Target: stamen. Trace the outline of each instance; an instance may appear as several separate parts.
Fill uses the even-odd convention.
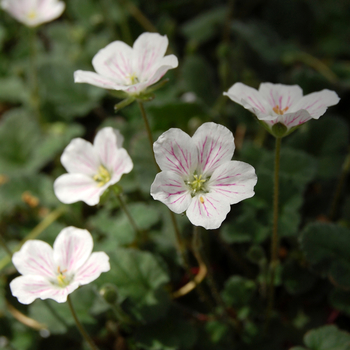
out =
[[[27,14],[27,17],[30,19],[35,19],[37,17],[37,13],[33,10],[31,11]]]
[[[129,74],[126,75],[126,78],[130,81],[126,84],[128,85],[132,85],[136,84],[140,82],[137,76],[136,77],[136,73],[132,73],[131,75]]]
[[[100,165],[98,171],[99,171],[98,174],[94,175],[93,178],[98,184],[99,187],[103,186],[105,184],[110,181],[111,177],[111,176],[107,169],[102,165]]]
[[[193,176],[194,180],[192,181],[185,181],[186,185],[187,185],[191,188],[192,192],[192,196],[193,196],[198,192],[207,192],[205,188],[205,184],[208,180],[208,178],[203,179],[201,175],[194,174]]]
[[[273,106],[273,110],[276,114],[281,115],[285,114],[284,113],[288,111],[289,107],[285,107],[285,108],[281,110],[279,106],[277,104],[274,108]]]
[[[203,205],[205,201],[203,197],[201,195],[200,197],[200,201]]]

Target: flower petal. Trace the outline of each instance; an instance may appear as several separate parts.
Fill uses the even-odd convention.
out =
[[[22,245],[21,250],[13,254],[12,260],[13,264],[22,275],[36,275],[41,276],[47,279],[56,278],[55,272],[57,268],[55,264],[52,247],[45,242],[38,240],[29,240]]]
[[[91,143],[83,139],[79,138],[74,138],[68,145],[65,149],[61,157],[61,163],[69,173],[84,174],[88,176],[92,176],[98,173],[98,168],[100,164],[98,157]]]
[[[200,126],[192,137],[193,142],[196,144],[198,151],[198,165],[197,170],[199,174],[207,175],[211,175],[215,169],[232,158],[235,148],[233,135],[230,130],[223,126],[215,123],[209,122],[210,123],[205,123]]]
[[[275,108],[277,106],[281,111],[285,110],[286,111],[292,108],[294,104],[298,102],[303,96],[303,92],[299,85],[289,85],[266,83],[261,83],[259,88],[259,92],[261,95],[268,103],[271,108]],[[293,111],[297,111],[294,108]]]
[[[230,209],[229,201],[222,201],[222,196],[214,192],[215,193],[208,193],[198,194],[197,196],[193,197],[190,205],[186,212],[186,214],[191,223],[196,226],[201,226],[207,229],[216,229],[220,227]]]
[[[186,177],[193,173],[193,172],[197,166],[197,149],[190,136],[181,130],[176,128],[172,128],[161,135],[153,145],[156,160],[161,170],[166,171],[172,171],[181,176]]]
[[[293,111],[297,111],[303,109],[307,111],[313,119],[317,119],[327,111],[327,107],[335,105],[339,102],[340,99],[337,94],[333,91],[325,89],[324,90],[306,95],[297,103],[293,107]]]
[[[182,213],[187,210],[191,202],[191,196],[190,192],[188,188],[185,184],[183,178],[177,174],[171,171],[163,171],[157,174],[155,179],[151,186],[151,194],[154,199],[160,201],[169,207],[169,209],[178,214]]]
[[[215,170],[210,179],[207,186],[209,189],[210,193],[216,193],[222,202],[226,202],[230,204],[234,204],[239,202],[254,195],[254,187],[257,182],[257,177],[255,173],[255,169],[250,165],[246,163],[237,161],[230,161],[223,164]]]
[[[123,137],[118,130],[115,130],[111,127],[107,127],[100,130],[97,134],[94,140],[94,144],[93,146],[95,151],[103,165],[109,170],[113,167],[113,163],[119,148],[120,148],[123,141]]]
[[[93,281],[99,277],[102,272],[106,272],[110,270],[109,258],[107,254],[103,252],[94,252],[83,265],[77,271],[74,277],[74,281],[79,283],[80,285],[84,285],[89,283]]]
[[[83,201],[87,204],[91,206],[95,205],[99,203],[100,197],[107,187],[106,185],[99,187],[97,183],[92,178],[82,174],[63,174],[55,180],[54,185],[54,190],[55,194],[59,200],[63,203],[68,204],[74,203],[78,201]]]
[[[114,41],[98,52],[94,57],[92,63],[95,70],[98,74],[109,79],[114,81],[117,85],[126,85],[130,83],[130,77],[134,72],[131,64],[133,55],[133,51],[131,47],[125,43],[121,41]]]
[[[94,72],[78,70],[74,72],[74,82],[77,83],[85,83],[93,85],[101,88],[115,90],[119,90],[115,88],[118,85],[114,81],[107,77],[105,77]]]
[[[236,83],[227,91],[229,92],[224,92],[224,95],[228,96],[230,99],[239,104],[253,113],[258,117],[267,115],[271,113],[271,108],[268,103],[263,97],[257,90],[246,85],[242,83]]]
[[[49,280],[41,276],[31,275],[27,275],[18,277],[11,281],[10,286],[11,292],[13,296],[17,297],[19,302],[23,304],[28,304],[32,303],[35,299],[39,298],[44,299],[51,298],[57,300],[53,297],[56,296],[59,291],[57,287],[51,284]],[[60,301],[56,300],[59,302],[64,302]]]
[[[300,125],[306,122],[311,119],[311,117],[309,113],[305,110],[299,110],[299,111],[291,113],[287,113],[283,115],[279,116],[273,117],[266,116],[266,117],[259,119],[262,120],[267,124],[272,127],[273,125],[277,123],[281,123],[285,125],[289,129],[296,126]]]
[[[136,74],[140,81],[148,80],[149,77],[154,74],[154,73],[158,67],[160,62],[164,56],[168,46],[168,40],[167,36],[162,36],[157,33],[142,33],[137,39],[134,43],[133,48],[133,70]]]
[[[61,271],[67,270],[68,275],[71,273],[76,271],[84,265],[88,259],[91,254],[93,246],[93,240],[91,234],[86,230],[76,228],[71,226],[64,229],[60,232],[55,241],[53,247],[54,254],[54,258]]]
[[[155,83],[161,79],[166,73],[169,69],[177,68],[178,64],[178,60],[176,56],[174,55],[169,55],[165,57],[160,61],[159,66],[153,73],[153,76],[151,73],[150,75],[147,82],[147,86],[149,86]]]
[[[126,174],[130,172],[133,168],[133,163],[129,155],[126,150],[123,148],[122,149],[118,149],[116,153],[115,154],[114,159],[112,159],[111,168],[112,176],[111,181],[107,184],[110,185],[117,183],[120,179],[123,174]]]

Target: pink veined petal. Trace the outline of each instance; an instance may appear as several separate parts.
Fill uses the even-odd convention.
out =
[[[96,72],[102,76],[114,81],[116,85],[126,85],[130,83],[130,77],[134,72],[131,64],[133,55],[133,51],[131,47],[125,43],[121,41],[114,41],[98,52],[94,57],[92,63],[94,68]]]
[[[94,72],[78,70],[74,72],[74,82],[77,83],[85,83],[93,85],[101,88],[113,90],[120,90],[119,85],[115,82],[109,77],[105,77]]]
[[[216,229],[220,227],[230,209],[229,201],[222,201],[221,196],[214,192],[215,193],[207,193],[199,194],[193,197],[190,205],[186,212],[186,214],[191,223],[196,226],[201,226],[207,229]]]
[[[326,112],[327,108],[330,106],[336,105],[340,100],[337,94],[333,91],[325,89],[324,90],[306,95],[297,103],[293,107],[293,111],[297,111],[302,109],[308,111],[308,112],[312,118],[317,119]]]
[[[159,63],[159,67],[155,65],[156,71],[155,69],[152,73],[150,70],[150,74],[149,77],[147,81],[147,86],[150,86],[154,84],[160,80],[166,73],[169,69],[172,69],[177,67],[178,65],[178,61],[177,57],[173,55],[168,55],[170,56],[165,56]]]
[[[183,178],[177,174],[171,171],[163,171],[157,174],[155,179],[151,186],[151,194],[154,199],[158,200],[167,205],[169,209],[178,214],[182,213],[187,210],[191,202],[192,198],[189,189],[184,182]]]
[[[197,170],[199,174],[211,175],[215,169],[232,158],[235,148],[233,135],[230,130],[223,126],[215,123],[209,122],[210,123],[205,123],[200,126],[192,137],[193,142],[196,144],[198,152],[198,163]]]
[[[198,160],[197,159],[197,150],[195,145],[190,136],[181,130],[176,128],[171,128],[160,136],[153,146],[156,160],[161,170],[166,171],[171,171],[183,177],[188,177],[196,169]]]
[[[67,227],[60,232],[55,241],[53,246],[54,256],[57,267],[58,265],[61,271],[67,270],[68,275],[75,272],[85,264],[91,254],[93,246],[93,240],[91,234],[86,230],[80,229],[73,227]]]
[[[63,203],[68,204],[74,203],[78,201],[83,201],[87,204],[91,206],[95,205],[99,203],[100,197],[107,187],[103,186],[99,187],[97,183],[92,178],[82,174],[63,174],[55,180],[54,185],[54,190],[55,194],[59,200]]]
[[[216,198],[220,198],[220,201],[230,204],[234,204],[239,202],[254,195],[254,187],[257,182],[257,177],[255,173],[255,169],[250,165],[246,163],[238,161],[230,161],[223,164],[215,170],[208,182],[207,187],[210,193],[216,193]]]
[[[130,157],[127,152],[124,148],[121,148],[116,151],[113,159],[110,165],[111,166],[112,176],[111,181],[107,184],[111,185],[117,183],[120,179],[123,174],[126,174],[130,172],[133,168],[133,163]]]
[[[263,98],[267,101],[271,109],[277,106],[282,112],[283,110],[286,112],[293,107],[293,105],[297,103],[303,96],[303,92],[301,88],[297,85],[289,85],[266,83],[262,83],[259,88],[259,92]]]
[[[114,160],[118,151],[117,141],[117,135],[114,131],[114,129],[110,127],[107,127],[100,130],[97,134],[94,140],[94,144],[93,146],[96,153],[102,165],[106,167],[110,172],[112,169],[114,164]]]
[[[51,1],[39,1],[39,4],[38,11],[40,12],[42,20],[42,23],[51,21],[57,18],[62,14],[65,9],[65,3],[61,1],[53,0]],[[39,5],[43,4],[42,6]]]
[[[228,91],[223,93],[225,95],[235,102],[241,105],[253,113],[259,118],[267,115],[271,113],[271,108],[268,103],[265,99],[257,90],[246,85],[242,83],[235,83]]]
[[[164,56],[168,46],[168,40],[166,36],[162,36],[157,33],[142,33],[137,39],[134,43],[133,48],[133,70],[141,81],[146,80],[155,73],[155,65],[158,69],[158,63]]]
[[[44,295],[53,295],[57,292],[57,287],[50,283],[50,281],[42,276],[34,275],[27,275],[25,276],[20,276],[11,281],[10,286],[11,292],[14,297],[17,297],[19,302],[23,304],[28,304],[32,303],[35,299],[40,298]]]
[[[118,129],[115,129],[111,127],[106,127],[100,130],[99,130],[95,137],[94,142],[94,148],[96,149],[101,148],[101,145],[103,145],[103,141],[105,137],[112,138],[116,137],[115,138],[116,142],[116,147],[118,148],[122,148],[122,145],[124,141],[124,137],[123,136]],[[112,134],[113,132],[114,136]]]
[[[29,240],[23,244],[22,248],[18,252],[14,253],[12,260],[13,264],[22,275],[37,275],[42,277],[48,279],[56,278],[55,271],[56,267],[53,255],[53,251],[50,245],[45,242],[38,240]]]
[[[93,281],[99,277],[101,273],[109,271],[110,267],[109,258],[107,254],[103,252],[93,252],[88,259],[76,272],[74,277],[74,281],[79,283],[80,285],[84,285],[89,283]]]
[[[100,164],[99,159],[91,143],[83,139],[79,138],[74,138],[68,145],[65,149],[61,157],[61,163],[69,173],[82,174],[89,176],[93,176],[98,173],[98,168]]]

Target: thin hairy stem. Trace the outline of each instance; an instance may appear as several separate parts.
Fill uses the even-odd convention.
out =
[[[91,338],[85,330],[79,320],[76,314],[74,309],[69,295],[68,295],[67,299],[70,310],[77,326],[82,336],[87,342],[90,346],[92,350],[98,350],[98,349]]]
[[[156,161],[153,148],[153,143],[154,143],[152,134],[148,120],[143,104],[139,99],[138,102],[138,103],[145,126],[148,137],[149,142],[153,157],[155,163],[158,171],[160,171],[160,169]]]
[[[30,53],[30,71],[29,75],[30,83],[32,89],[31,96],[31,102],[32,106],[37,118],[38,123],[41,124],[42,122],[41,118],[40,103],[39,89],[38,78],[37,53],[36,30],[35,28],[29,28],[30,34],[29,32],[30,39],[29,37]]]
[[[271,253],[270,270],[270,274],[269,293],[267,310],[266,315],[266,327],[268,327],[270,320],[271,314],[274,304],[274,300],[275,288],[274,286],[276,270],[278,263],[279,240],[278,233],[278,224],[279,202],[279,178],[280,158],[281,142],[281,138],[276,138],[275,149],[274,179],[273,209],[273,229],[271,243]]]
[[[116,194],[116,196],[119,202],[120,206],[126,215],[132,227],[135,232],[137,238],[140,238],[141,234],[141,232],[127,207],[127,205],[123,198],[123,195],[119,193],[120,194]]]

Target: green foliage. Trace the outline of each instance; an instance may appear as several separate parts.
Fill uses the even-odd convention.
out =
[[[322,327],[309,331],[304,337],[304,342],[307,348],[299,347],[294,347],[290,350],[346,350],[350,349],[350,334],[346,332],[339,330],[336,326],[331,325]]]
[[[350,284],[350,261],[348,252],[350,248],[350,232],[348,229],[332,224],[313,223],[308,225],[302,232],[301,241],[301,246],[305,254],[306,258],[314,268],[324,276],[329,278],[331,282],[338,286],[349,288]]]

